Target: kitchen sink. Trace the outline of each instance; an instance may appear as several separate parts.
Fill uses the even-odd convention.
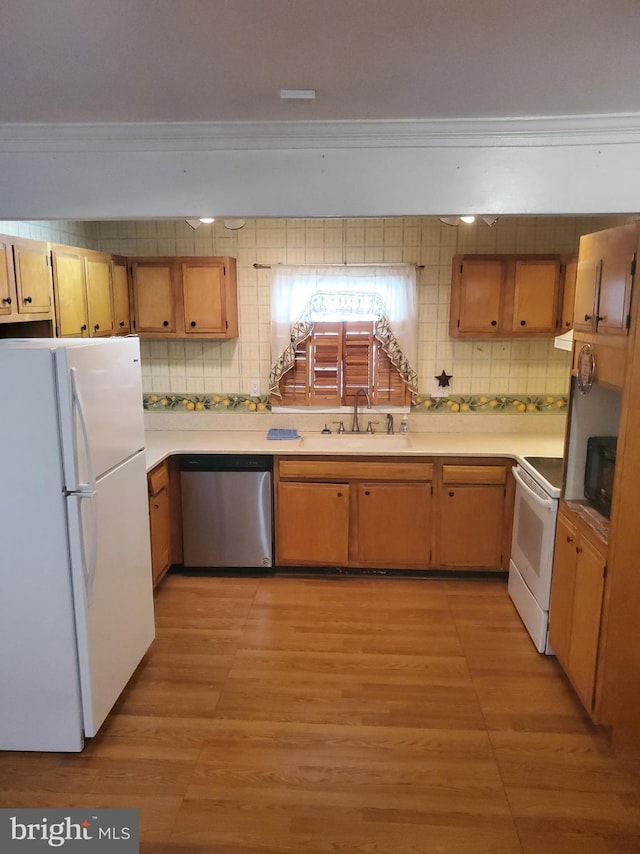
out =
[[[347,432],[343,434],[334,433],[330,434],[304,434],[299,451],[310,450],[325,450],[329,452],[354,451],[387,451],[411,448],[410,436],[404,434],[368,433],[351,434]]]

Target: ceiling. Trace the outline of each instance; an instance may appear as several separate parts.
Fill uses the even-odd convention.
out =
[[[94,0],[3,0],[0,11],[0,123],[191,122],[394,120],[640,114],[640,64],[638,54],[640,3],[636,0],[362,0]],[[281,101],[279,89],[316,89],[315,101]]]

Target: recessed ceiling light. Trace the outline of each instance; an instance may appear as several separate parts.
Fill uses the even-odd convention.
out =
[[[199,221],[204,224],[209,224],[214,222],[214,218],[212,217],[200,217]]]
[[[475,216],[471,215],[467,215],[463,216],[460,216],[460,220],[465,223],[468,224],[475,222]]]
[[[280,89],[280,98],[284,100],[313,100],[316,96],[316,90],[312,89]]]

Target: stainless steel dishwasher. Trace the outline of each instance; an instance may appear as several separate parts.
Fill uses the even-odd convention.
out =
[[[273,563],[273,515],[272,480],[273,458],[268,455],[201,454],[181,457],[181,478],[184,567],[222,567],[255,568],[271,567]]]

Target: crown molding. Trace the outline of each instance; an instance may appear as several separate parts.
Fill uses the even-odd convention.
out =
[[[473,148],[597,145],[640,143],[640,113],[547,117],[518,117],[428,120],[308,122],[235,122],[0,124],[0,153],[49,153],[68,152],[263,150],[328,148],[436,148],[443,147]]]

